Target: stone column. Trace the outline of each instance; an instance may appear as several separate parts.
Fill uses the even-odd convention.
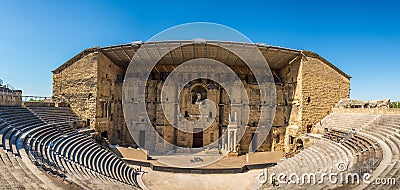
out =
[[[234,136],[233,139],[234,137],[233,144],[234,142],[233,147],[233,152],[236,152],[237,140],[237,130],[234,130],[233,133]]]
[[[221,137],[221,147],[219,147],[223,150],[225,150],[226,149],[225,144],[226,144],[225,141],[225,135],[224,133]]]
[[[228,139],[227,151],[230,151],[231,143],[231,136],[230,138],[231,134],[230,135],[231,131],[229,129],[227,135],[228,133],[228,137],[227,141]]]

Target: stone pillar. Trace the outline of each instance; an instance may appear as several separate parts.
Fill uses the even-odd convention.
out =
[[[234,136],[233,139],[234,137],[233,144],[234,142],[233,147],[233,152],[236,152],[237,140],[237,130],[234,130],[233,133]]]
[[[237,143],[237,128],[238,128],[236,119],[237,119],[236,113],[235,111],[234,120],[235,121],[230,120],[232,119],[230,115],[229,116],[229,123],[227,127],[228,135],[228,146],[227,151],[232,152],[236,152]]]
[[[225,138],[225,150],[229,151],[227,150],[229,150],[228,147],[228,141],[229,135],[229,131],[226,131]]]
[[[224,142],[225,144],[224,139],[225,141],[224,135],[221,136],[221,140],[220,147],[219,148],[223,150],[224,150]]]
[[[227,151],[230,151],[231,145],[231,136],[230,138],[231,134],[229,133],[231,133],[228,129],[228,134],[227,132],[228,136],[228,140],[227,138],[228,143],[227,147]]]

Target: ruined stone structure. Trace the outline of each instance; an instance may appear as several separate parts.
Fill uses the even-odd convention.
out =
[[[3,85],[1,79],[0,81],[0,105],[7,106],[21,106],[22,104],[22,91],[20,90],[16,90],[14,89],[8,85]]]
[[[342,99],[333,107],[338,108],[379,108],[383,107],[388,108],[390,107],[390,99],[378,100],[371,100],[365,101],[357,100],[346,98]]]
[[[349,97],[350,89],[350,77],[323,58],[313,52],[263,45],[226,42],[218,42],[222,43],[239,45],[245,48],[255,46],[260,50],[267,61],[274,76],[277,98],[277,107],[272,129],[267,139],[257,151],[283,150],[289,152],[293,149],[301,133],[311,131],[312,126],[326,116],[331,110],[333,105],[343,98]],[[210,144],[218,139],[224,131],[229,129],[230,102],[226,92],[221,86],[212,80],[200,79],[191,81],[181,92],[179,105],[181,114],[189,120],[195,120],[200,117],[197,102],[206,99],[212,100],[218,107],[214,117],[211,113],[207,117],[216,119],[206,131],[191,134],[176,130],[165,118],[161,105],[161,89],[168,74],[181,64],[187,61],[197,58],[209,58],[222,62],[235,71],[243,83],[250,101],[250,118],[247,124],[242,122],[239,114],[236,123],[239,127],[246,127],[246,131],[241,141],[231,145],[241,153],[249,151],[251,140],[257,136],[255,132],[259,117],[260,93],[257,83],[249,69],[239,57],[226,48],[210,45],[206,43],[194,43],[173,50],[168,53],[158,62],[147,83],[146,92],[147,115],[159,134],[167,141],[182,147],[199,147]],[[106,47],[86,49],[53,71],[53,99],[57,102],[68,102],[73,110],[93,128],[113,144],[128,145],[145,144],[145,134],[138,138],[142,142],[134,142],[127,129],[122,110],[122,86],[127,67],[136,51],[141,47],[142,43],[134,43]],[[176,42],[145,42],[157,48],[162,48]],[[135,121],[139,126],[141,121]],[[162,150],[162,144],[158,147]]]

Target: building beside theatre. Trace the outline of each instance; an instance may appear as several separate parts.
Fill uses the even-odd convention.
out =
[[[21,106],[22,104],[22,90],[18,90],[14,89],[11,85],[7,84],[3,84],[3,82],[0,78],[0,105],[7,106]]]
[[[333,105],[343,98],[349,97],[350,89],[350,77],[332,64],[317,54],[309,51],[292,49],[259,44],[253,44],[235,43],[244,47],[257,46],[267,61],[274,77],[277,97],[277,107],[272,129],[267,139],[257,151],[273,151],[282,150],[289,152],[295,149],[298,144],[303,142],[299,135],[305,132],[309,132],[315,124],[328,115]],[[147,113],[153,126],[161,136],[169,142],[182,147],[201,147],[217,140],[226,129],[229,123],[228,119],[230,111],[229,98],[223,88],[218,84],[210,80],[204,79],[194,80],[185,86],[180,95],[183,101],[179,102],[180,112],[189,120],[195,120],[198,113],[197,99],[210,99],[218,104],[216,118],[211,126],[206,130],[200,133],[185,133],[177,130],[165,119],[160,100],[161,88],[168,74],[178,66],[186,61],[198,58],[212,58],[225,64],[235,71],[245,86],[250,101],[255,102],[250,108],[250,116],[249,123],[239,123],[248,129],[239,143],[240,153],[248,152],[251,141],[254,137],[260,111],[258,104],[260,93],[257,83],[244,62],[235,54],[228,49],[204,43],[194,43],[186,45],[169,52],[158,62],[149,79],[146,89],[146,95]],[[57,102],[67,102],[74,111],[102,136],[108,139],[110,143],[131,146],[146,142],[134,142],[126,126],[123,114],[122,103],[122,89],[125,73],[135,53],[143,44],[138,42],[135,43],[86,49],[53,71],[53,99]],[[175,41],[145,42],[152,45],[156,48],[161,48],[173,43],[180,43]]]

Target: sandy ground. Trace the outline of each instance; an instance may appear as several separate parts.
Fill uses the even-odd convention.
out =
[[[229,190],[239,190],[256,189],[260,186],[257,180],[257,175],[263,171],[261,170],[251,170],[245,173],[231,174],[181,174],[165,172],[161,172],[153,171],[148,168],[144,168],[145,171],[148,172],[143,175],[143,182],[149,189],[154,190],[184,190],[188,189],[203,190],[222,190],[220,189]]]

